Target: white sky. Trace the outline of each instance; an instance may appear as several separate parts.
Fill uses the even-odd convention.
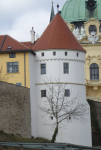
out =
[[[38,33],[40,37],[40,35],[41,35],[49,23],[50,17],[51,7],[52,3],[51,5],[52,0],[0,0],[0,35],[8,34],[14,38],[19,41],[29,41],[31,40],[30,31],[33,26],[37,35]],[[57,12],[57,3],[60,5],[59,10],[61,10],[64,4],[67,0],[53,0],[54,4],[54,9],[56,14]]]

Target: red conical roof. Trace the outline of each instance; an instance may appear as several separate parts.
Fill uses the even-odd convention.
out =
[[[76,50],[85,51],[74,36],[67,25],[66,24],[62,18],[58,13],[53,19],[46,29],[43,33],[38,41],[33,48],[33,50],[39,50],[54,49],[69,49]]]

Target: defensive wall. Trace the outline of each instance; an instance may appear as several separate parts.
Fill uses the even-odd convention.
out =
[[[20,135],[24,137],[31,137],[31,118],[30,101],[30,90],[31,89],[20,86],[3,82],[0,82],[0,130],[2,130],[7,133],[16,134]]]
[[[31,137],[31,116],[30,97],[30,90],[31,89],[20,86],[4,82],[0,82],[0,130],[2,130],[5,132],[13,134],[18,134],[24,137]],[[101,102],[92,100],[89,100],[89,102],[91,109],[92,128],[92,134],[93,146],[101,146]]]

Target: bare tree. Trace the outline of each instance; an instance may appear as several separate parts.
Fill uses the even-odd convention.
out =
[[[63,120],[68,121],[71,119],[78,120],[82,122],[86,121],[85,120],[85,114],[86,114],[88,109],[86,104],[84,104],[80,103],[78,99],[79,93],[78,93],[76,97],[69,99],[71,98],[66,97],[65,90],[66,88],[67,90],[67,84],[59,83],[59,81],[50,79],[49,81],[47,78],[47,81],[44,81],[44,88],[46,91],[46,96],[44,100],[44,106],[40,107],[40,109],[51,116],[53,116],[55,119],[55,124],[54,122],[55,128],[51,141],[51,142],[55,142],[56,137],[59,129],[59,125]],[[70,94],[71,96],[71,93]]]
[[[10,77],[7,73],[4,73],[3,68],[1,65],[0,72],[0,81],[5,82],[7,82]]]

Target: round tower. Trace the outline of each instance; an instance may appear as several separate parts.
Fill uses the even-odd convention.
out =
[[[35,60],[34,59],[35,67],[35,91],[36,95],[37,121],[37,137],[43,137],[48,139],[52,139],[51,138],[53,134],[54,127],[52,128],[51,124],[55,124],[55,120],[54,116],[48,115],[39,108],[45,107],[49,107],[50,106],[44,104],[47,99],[47,93],[49,93],[47,86],[45,89],[45,85],[60,85],[64,86],[64,97],[66,97],[71,102],[74,98],[78,103],[78,100],[81,104],[85,104],[89,110],[88,109],[89,114],[85,115],[85,120],[86,118],[85,124],[83,124],[77,120],[75,120],[71,118],[70,117],[68,121],[65,120],[59,124],[59,129],[56,141],[59,142],[77,144],[82,145],[91,146],[91,134],[90,113],[90,109],[88,104],[86,100],[85,81],[84,71],[85,55],[86,51],[83,49],[69,29],[66,24],[62,18],[58,13],[52,20],[37,42],[33,48],[33,49],[36,53]],[[32,119],[32,125],[35,119]],[[34,117],[32,113],[32,118]],[[34,133],[31,134],[34,136]],[[34,126],[31,127],[34,128]]]

